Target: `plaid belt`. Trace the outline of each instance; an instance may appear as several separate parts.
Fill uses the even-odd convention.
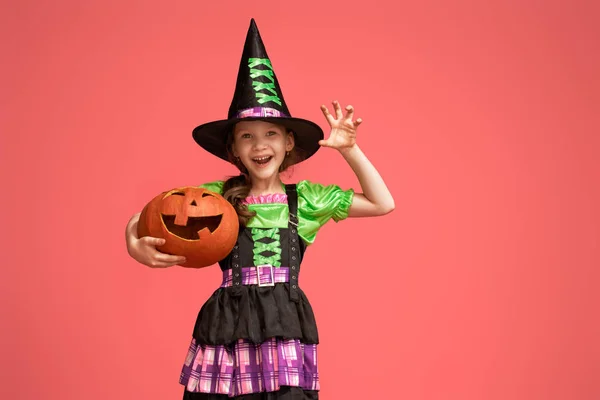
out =
[[[289,282],[289,267],[274,267],[270,265],[258,265],[260,266],[245,267],[241,268],[242,280],[242,285],[257,285],[261,287],[268,286],[274,286],[275,283],[282,283]],[[231,287],[233,284],[233,270],[229,269],[223,271],[223,281],[220,287]]]

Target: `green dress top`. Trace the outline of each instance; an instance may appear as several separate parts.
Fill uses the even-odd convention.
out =
[[[337,222],[346,219],[355,193],[353,189],[343,190],[337,185],[325,185],[311,182],[307,180],[297,182],[298,204],[298,235],[308,245],[313,244],[318,230],[331,219]],[[286,194],[277,194],[247,197],[246,202],[249,210],[256,211],[256,215],[249,220],[247,228],[286,228],[288,224],[288,208]],[[222,191],[225,181],[220,180],[203,184],[198,186],[222,195]]]

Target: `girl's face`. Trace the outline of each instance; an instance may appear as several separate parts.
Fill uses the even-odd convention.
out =
[[[263,121],[243,121],[236,124],[233,134],[233,144],[232,148],[234,157],[239,157],[241,161],[248,170],[251,176],[258,179],[268,179],[279,172],[279,168],[286,156],[286,152],[291,151],[294,146],[294,141],[293,134],[287,132],[283,126]]]

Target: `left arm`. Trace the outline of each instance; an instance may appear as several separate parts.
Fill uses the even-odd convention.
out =
[[[394,200],[385,183],[377,170],[357,145],[347,149],[340,150],[340,152],[358,178],[363,193],[357,193],[353,196],[353,200],[349,210],[348,217],[364,217],[385,215],[393,211],[395,207]]]
[[[359,117],[356,121],[352,120],[354,111],[352,106],[347,106],[347,113],[344,119],[339,103],[336,100],[333,104],[337,119],[334,119],[325,106],[320,106],[332,129],[329,138],[320,142],[321,146],[337,148],[357,176],[363,193],[355,193],[349,212],[348,217],[364,217],[385,215],[395,209],[394,200],[385,183],[377,170],[356,143],[356,130],[362,121]]]

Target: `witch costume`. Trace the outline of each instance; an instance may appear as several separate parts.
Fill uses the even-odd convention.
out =
[[[354,193],[353,189],[343,190],[337,185],[321,185],[304,180],[294,184],[282,185],[285,192],[245,198],[248,210],[257,212],[245,226],[240,227],[237,242],[229,255],[219,263],[223,276],[223,282],[200,309],[180,377],[180,382],[184,387],[184,400],[222,400],[234,398],[248,400],[317,400],[320,387],[318,369],[318,331],[312,307],[299,285],[300,268],[306,248],[314,242],[318,230],[329,220],[339,221],[347,218]],[[308,159],[319,149],[318,141],[323,138],[323,132],[315,123],[291,116],[254,20],[252,20],[247,34],[234,95],[227,119],[201,125],[193,130],[193,138],[201,147],[220,158],[227,160],[226,139],[234,124],[242,120],[264,120],[283,125],[294,132],[296,146]],[[221,194],[225,181],[214,181],[200,186]]]

